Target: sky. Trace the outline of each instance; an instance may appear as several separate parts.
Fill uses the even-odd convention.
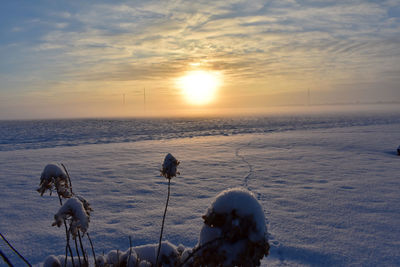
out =
[[[135,116],[179,115],[215,113],[232,110],[259,110],[276,106],[393,102],[400,104],[400,0],[369,1],[365,0],[332,1],[328,0],[227,1],[39,1],[6,0],[1,2],[0,15],[0,119]],[[207,104],[195,105],[187,100],[177,82],[194,70],[216,73],[220,79],[215,95]]]

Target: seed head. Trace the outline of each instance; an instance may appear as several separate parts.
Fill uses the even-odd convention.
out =
[[[168,153],[165,158],[163,164],[162,163],[161,175],[168,179],[170,179],[175,176],[180,174],[181,173],[177,172],[177,167],[179,164],[180,163],[172,154]]]

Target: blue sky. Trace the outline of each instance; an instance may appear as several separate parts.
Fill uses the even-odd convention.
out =
[[[262,108],[277,105],[303,104],[306,91],[310,88],[314,103],[400,101],[400,4],[399,0],[375,1],[306,1],[285,0],[281,1],[42,1],[3,1],[0,11],[0,118],[111,116],[128,116],[143,115],[142,90],[146,87],[148,111],[153,114],[192,109],[182,98],[182,94],[174,81],[193,68],[222,72],[224,79],[217,99],[204,109]],[[121,95],[126,96],[126,106],[121,107]]]

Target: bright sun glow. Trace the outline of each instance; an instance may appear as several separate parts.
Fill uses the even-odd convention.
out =
[[[220,76],[218,72],[210,71],[203,71],[199,70],[197,71],[190,71],[184,76],[178,79],[178,86],[181,90],[186,99],[190,104],[197,105],[202,105],[207,104],[214,100],[216,96],[216,92],[220,84]]]

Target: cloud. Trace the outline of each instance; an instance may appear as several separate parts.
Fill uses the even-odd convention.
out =
[[[259,86],[260,90],[291,90],[295,87],[308,87],[312,84],[323,84],[327,88],[332,88],[339,83],[365,86],[365,82],[381,83],[398,81],[400,54],[400,9],[398,1],[362,1],[283,0],[279,1],[194,1],[125,1],[119,2],[99,1],[94,4],[69,2],[63,2],[62,7],[40,4],[36,7],[27,3],[28,12],[17,14],[22,19],[15,21],[10,18],[7,27],[0,30],[7,38],[7,45],[11,43],[18,44],[12,48],[0,43],[0,53],[7,63],[0,63],[0,72],[8,68],[20,73],[23,80],[23,73],[34,73],[36,80],[55,80],[61,82],[98,82],[99,86],[106,81],[117,82],[139,81],[144,82],[168,82],[190,68],[190,63],[202,61],[202,67],[222,71],[227,82],[245,87]],[[1,90],[11,90],[9,82],[7,88],[3,85]],[[51,85],[54,90],[58,87]]]

